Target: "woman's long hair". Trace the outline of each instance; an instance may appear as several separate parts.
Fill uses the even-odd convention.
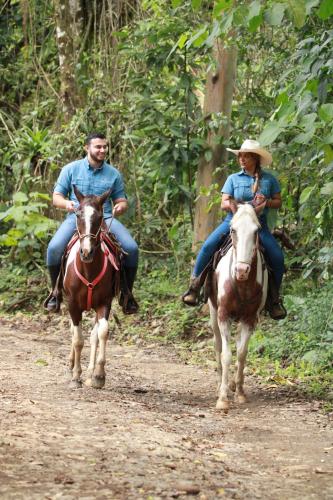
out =
[[[260,180],[262,176],[261,161],[261,157],[258,155],[254,153],[251,153],[255,156],[256,162],[256,167],[254,177],[255,175],[255,181],[253,185],[252,186],[252,190],[253,194],[256,194],[259,188],[260,184]]]

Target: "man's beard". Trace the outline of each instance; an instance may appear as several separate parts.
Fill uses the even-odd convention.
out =
[[[105,157],[104,155],[103,159],[99,159],[97,156],[90,152],[90,156],[93,161],[97,163],[102,164],[104,161]]]

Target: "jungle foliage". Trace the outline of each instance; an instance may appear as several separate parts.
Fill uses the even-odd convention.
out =
[[[131,208],[123,220],[140,243],[142,272],[146,274],[151,285],[180,292],[190,267],[192,234],[196,195],[195,178],[200,158],[210,159],[212,154],[207,141],[208,130],[218,130],[225,117],[218,114],[203,117],[202,107],[207,70],[214,67],[213,49],[217,39],[222,40],[225,47],[236,45],[238,50],[237,75],[232,110],[230,139],[218,138],[223,145],[239,146],[246,137],[257,138],[273,152],[275,173],[281,182],[284,205],[275,224],[287,230],[297,249],[287,253],[287,293],[293,281],[298,281],[289,308],[303,320],[284,326],[288,332],[288,342],[267,343],[266,353],[294,362],[294,355],[313,363],[323,354],[322,371],[332,367],[329,347],[331,327],[320,326],[313,309],[305,302],[314,300],[319,284],[327,292],[326,313],[332,315],[332,290],[330,285],[333,263],[333,36],[332,23],[333,9],[331,0],[288,0],[220,1],[184,0],[161,1],[148,0],[114,4],[107,0],[82,1],[8,0],[2,4],[0,20],[0,45],[6,49],[0,53],[0,248],[2,265],[15,274],[42,272],[46,245],[61,215],[51,207],[50,199],[54,181],[64,163],[83,155],[82,145],[85,135],[94,128],[106,131],[110,146],[110,160],[124,173]],[[68,37],[67,51],[59,57],[59,8],[66,4],[77,10],[68,13],[76,26]],[[173,328],[184,332],[194,325],[194,315],[173,304],[181,320]],[[150,267],[151,257],[159,256],[165,275],[162,280],[156,280]],[[231,157],[221,168],[227,175],[237,167]],[[212,185],[211,190],[218,194],[220,186]],[[143,290],[144,301],[151,302]],[[149,314],[144,306],[141,315]]]

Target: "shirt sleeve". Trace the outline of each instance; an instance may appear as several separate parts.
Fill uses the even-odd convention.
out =
[[[234,195],[234,187],[232,179],[232,176],[228,176],[221,190],[221,193],[226,194],[227,194],[233,197]]]
[[[69,165],[66,165],[61,171],[59,176],[54,187],[54,188],[53,192],[62,193],[65,197],[68,196],[71,190],[71,178],[70,174]]]
[[[122,176],[119,171],[118,173],[117,171],[117,176],[114,183],[113,189],[111,195],[112,201],[114,201],[121,198],[127,199],[127,197],[125,191],[124,184]]]
[[[281,189],[280,184],[276,177],[272,175],[271,178],[271,196],[273,196],[276,194],[281,192]]]

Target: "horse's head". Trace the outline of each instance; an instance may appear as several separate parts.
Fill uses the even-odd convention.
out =
[[[92,262],[95,250],[99,244],[99,236],[103,222],[103,204],[110,195],[111,189],[99,196],[91,195],[84,196],[74,185],[74,192],[79,202],[79,206],[76,211],[77,223],[77,229],[80,240],[80,257],[83,262],[88,263]]]
[[[234,268],[235,276],[238,281],[244,281],[248,279],[251,268],[252,261],[258,247],[258,233],[260,226],[260,224],[253,207],[248,204],[238,205],[237,210],[231,222],[231,234],[234,251],[235,261]]]

